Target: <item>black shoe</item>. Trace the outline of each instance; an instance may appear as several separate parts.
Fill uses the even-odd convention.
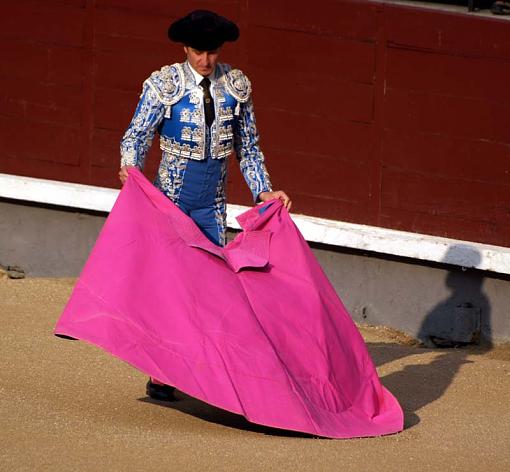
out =
[[[146,385],[146,392],[149,397],[156,400],[161,401],[174,401],[178,399],[174,395],[175,387],[168,385],[161,385],[153,383],[150,378]]]

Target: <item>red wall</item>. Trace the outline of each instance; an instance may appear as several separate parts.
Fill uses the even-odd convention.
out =
[[[488,18],[372,2],[324,0],[320,2],[294,1],[290,11],[285,1],[224,0],[220,1],[116,0],[75,0],[39,2],[22,0],[4,6],[0,22],[0,172],[118,187],[119,141],[131,118],[145,77],[162,65],[183,60],[182,48],[167,41],[166,32],[169,22],[195,8],[211,8],[241,24],[241,40],[225,46],[222,59],[243,69],[252,80],[261,142],[274,186],[291,194],[294,212],[342,220],[506,246],[510,244],[510,22],[497,18]],[[251,204],[250,194],[232,158],[228,191],[230,202]],[[156,140],[145,171],[152,178],[160,155]]]

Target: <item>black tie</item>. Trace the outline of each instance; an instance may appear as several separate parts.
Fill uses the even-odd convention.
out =
[[[211,85],[210,79],[206,77],[201,81],[199,85],[203,88],[204,94],[204,101],[205,121],[209,128],[214,120],[215,114],[214,105],[210,91],[210,83]]]

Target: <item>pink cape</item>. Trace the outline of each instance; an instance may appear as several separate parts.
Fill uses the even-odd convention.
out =
[[[207,403],[243,415],[251,422],[333,438],[374,436],[398,432],[403,429],[403,413],[396,399],[381,383],[362,337],[309,247],[280,200],[275,199],[256,206],[236,217],[243,230],[223,248],[211,243],[191,219],[147,180],[139,170],[133,167],[103,227],[54,331],[56,335],[68,336],[95,344],[147,374]]]

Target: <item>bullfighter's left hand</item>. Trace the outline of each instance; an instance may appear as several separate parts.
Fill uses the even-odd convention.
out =
[[[292,202],[289,197],[284,191],[280,190],[276,191],[268,191],[262,192],[259,194],[259,198],[262,202],[270,200],[276,198],[278,198],[282,200],[284,205],[289,212],[292,204]]]

